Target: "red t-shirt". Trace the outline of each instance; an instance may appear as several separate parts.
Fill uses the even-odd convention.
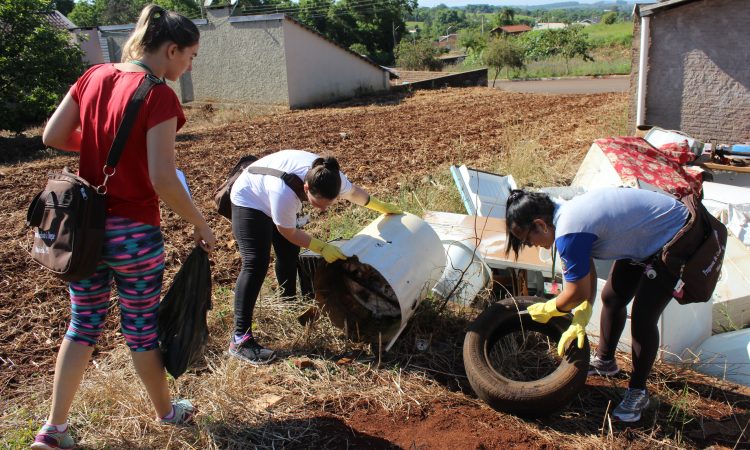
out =
[[[159,199],[150,181],[147,158],[146,133],[150,128],[176,116],[178,131],[186,121],[178,99],[173,90],[164,83],[153,87],[145,98],[129,135],[114,175],[109,177],[107,184],[107,215],[123,217],[155,226],[160,226]],[[96,65],[82,75],[70,89],[71,96],[78,104],[80,109],[81,141],[79,174],[95,187],[104,180],[102,169],[105,164],[110,147],[124,114],[125,107],[144,78],[143,72],[124,72],[115,68],[113,64]]]

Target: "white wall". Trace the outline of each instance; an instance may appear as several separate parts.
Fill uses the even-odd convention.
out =
[[[283,23],[284,42],[286,51],[286,71],[288,86],[289,106],[293,108],[329,103],[335,100],[354,97],[360,94],[384,91],[389,88],[387,73],[378,67],[339,47],[320,36],[287,19]]]
[[[205,101],[287,105],[288,102],[286,71],[284,60],[284,38],[280,19],[264,20],[262,16],[227,17],[228,9],[209,10],[207,24],[199,27],[201,34],[198,56],[194,61],[191,76],[195,101]]]

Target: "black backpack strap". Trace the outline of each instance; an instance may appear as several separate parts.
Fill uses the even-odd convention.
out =
[[[31,203],[27,212],[26,221],[26,225],[32,227],[37,227],[41,224],[42,215],[46,201],[46,195],[42,195],[46,193],[46,190],[38,192]]]
[[[163,84],[162,80],[150,74],[146,74],[142,82],[136,90],[126,107],[123,118],[119,126],[109,151],[106,166],[112,169],[117,165],[139,110],[144,101],[146,96],[152,87],[158,84]]]
[[[275,176],[283,180],[286,185],[291,188],[302,202],[307,202],[307,197],[304,188],[304,182],[296,175],[287,173],[280,170],[266,167],[250,166],[245,169],[248,173],[255,174]]]

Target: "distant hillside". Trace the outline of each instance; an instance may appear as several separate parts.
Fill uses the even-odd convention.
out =
[[[593,3],[584,3],[577,1],[569,1],[540,5],[527,6],[526,9],[539,9],[543,10],[564,9],[572,9],[585,8],[589,9],[593,8],[598,9],[608,9],[616,6],[620,8],[626,7],[631,8],[636,2],[634,1],[618,0],[612,1],[600,1]],[[645,3],[649,0],[638,2],[641,3]]]

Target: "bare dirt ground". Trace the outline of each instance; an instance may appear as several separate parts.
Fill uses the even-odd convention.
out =
[[[528,139],[549,149],[552,155],[583,155],[594,139],[622,131],[612,123],[622,123],[627,101],[625,94],[563,95],[556,96],[516,94],[491,89],[473,88],[421,92],[348,103],[322,109],[286,112],[222,125],[205,125],[214,112],[206,108],[189,113],[200,125],[187,126],[178,136],[178,166],[185,172],[197,203],[207,217],[222,244],[212,258],[215,288],[230,290],[238,269],[238,259],[228,223],[214,212],[211,194],[240,156],[247,154],[263,155],[284,148],[307,149],[336,156],[350,179],[377,195],[396,196],[403,185],[461,162],[484,169],[510,146],[509,139]],[[590,378],[584,392],[570,409],[550,419],[529,422],[493,411],[474,398],[461,373],[443,377],[435,370],[432,377],[450,393],[449,399],[413,403],[393,410],[377,403],[347,404],[346,399],[321,405],[295,404],[303,418],[269,422],[264,432],[304,429],[309,439],[280,441],[283,448],[579,448],[584,447],[645,448],[657,445],[694,448],[750,448],[747,431],[750,420],[750,391],[658,364],[654,376],[658,381],[650,388],[660,401],[645,423],[620,427],[602,422],[607,402],[616,402],[627,378]],[[24,398],[36,385],[48,389],[54,369],[54,356],[67,326],[69,308],[65,285],[34,265],[28,256],[31,235],[24,224],[26,209],[33,194],[43,186],[47,172],[78,165],[76,157],[43,150],[38,136],[0,137],[0,251],[0,409],[25,407]],[[191,247],[191,229],[165,207],[162,211],[169,279]],[[117,332],[117,314],[111,314],[95,356],[105,357],[122,344]],[[217,427],[196,441],[199,448],[243,448],[235,442],[222,441]],[[223,338],[211,342],[210,354],[218,355],[225,342]],[[682,391],[693,393],[689,407],[680,404]],[[180,448],[170,438],[158,446]],[[109,442],[113,448],[128,448],[126,439],[119,444]],[[254,444],[263,447],[275,441],[262,439]],[[226,319],[213,317],[214,323],[224,323]],[[377,377],[367,368],[362,375]],[[143,441],[138,447],[154,448]],[[396,362],[408,366],[412,360]]]

